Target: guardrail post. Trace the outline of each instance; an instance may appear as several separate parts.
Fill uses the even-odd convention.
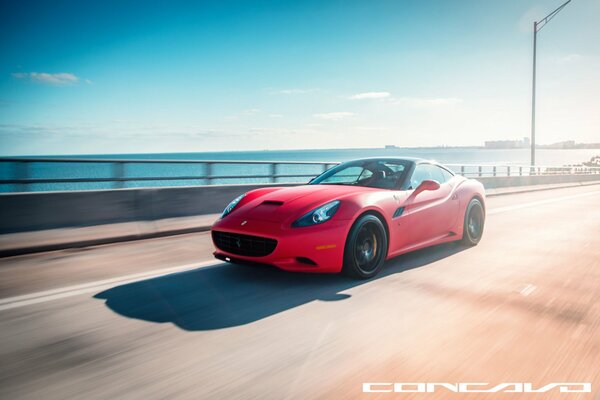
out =
[[[511,174],[511,167],[509,166],[507,166],[507,176],[509,176],[510,178]]]
[[[522,174],[523,170],[522,172],[522,167],[519,167],[519,176],[520,176],[524,175]]]
[[[478,177],[482,177],[482,166],[480,166],[482,165],[478,166]]]
[[[29,162],[25,161],[20,161],[15,163],[15,179],[25,181],[29,178]],[[16,184],[16,188],[18,192],[24,192],[28,191],[28,186],[26,182]]]
[[[213,164],[209,162],[205,164],[205,179],[207,184],[210,185],[212,184],[213,168]]]
[[[465,167],[466,166],[462,165],[460,167],[460,173],[463,177],[465,174]]]
[[[271,163],[269,166],[269,168],[270,182],[275,183],[276,181],[277,164],[275,163]]]
[[[125,163],[121,162],[117,162],[113,163],[113,168],[112,174],[113,172],[114,185],[115,188],[124,188],[125,186],[125,180],[124,182],[125,174]]]
[[[493,175],[495,178],[497,174],[497,170],[496,166],[493,166]]]

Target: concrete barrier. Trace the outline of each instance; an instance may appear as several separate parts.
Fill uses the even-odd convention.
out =
[[[7,194],[0,194],[0,234],[74,227],[81,227],[139,221],[148,221],[219,213],[232,199],[245,192],[270,185],[262,184],[253,185],[233,185],[126,189],[86,191],[39,192]]]
[[[198,186],[190,187],[125,189],[89,191],[42,192],[7,194],[0,194],[0,234],[6,234],[67,228],[76,228],[119,223],[152,221],[220,213],[226,204],[240,194],[256,188],[274,185],[259,184],[247,185]],[[516,186],[600,181],[600,175],[563,175],[559,176],[486,177],[478,179],[489,189]],[[275,186],[291,186],[291,184],[278,184]]]
[[[600,174],[596,174],[592,175],[546,175],[495,177],[486,177],[474,178],[483,183],[486,189],[492,189],[510,187],[526,186],[545,185],[552,184],[583,183],[587,182],[600,181]]]

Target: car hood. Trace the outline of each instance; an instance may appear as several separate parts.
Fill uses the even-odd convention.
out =
[[[282,188],[268,193],[253,200],[241,206],[235,213],[238,218],[249,219],[255,219],[273,222],[283,222],[292,217],[299,217],[317,207],[330,201],[339,200],[351,195],[362,192],[376,190],[372,188],[337,185],[304,185],[300,186]]]

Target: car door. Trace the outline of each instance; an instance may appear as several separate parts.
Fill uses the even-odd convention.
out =
[[[395,227],[398,231],[397,237],[399,241],[395,247],[399,249],[407,249],[439,238],[448,233],[458,209],[458,200],[452,198],[452,188],[440,171],[436,170],[437,166],[432,164],[424,163],[415,165],[410,181],[410,186],[402,206],[403,210],[401,215],[395,218]],[[438,190],[415,191],[424,180],[431,180],[440,183]]]
[[[444,233],[452,231],[452,230],[456,225],[460,210],[460,201],[455,191],[455,187],[457,182],[453,173],[443,167],[434,164],[433,166],[438,175],[440,184],[447,187],[449,192],[450,197],[446,199],[444,204],[445,212],[445,219],[444,217],[445,224],[443,227]]]

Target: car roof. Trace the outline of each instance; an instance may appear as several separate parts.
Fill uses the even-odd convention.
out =
[[[439,165],[437,161],[414,157],[369,157],[365,158],[351,160],[347,160],[346,162],[367,161],[390,161],[394,160],[399,161],[405,161],[417,164],[425,163],[429,163]]]

